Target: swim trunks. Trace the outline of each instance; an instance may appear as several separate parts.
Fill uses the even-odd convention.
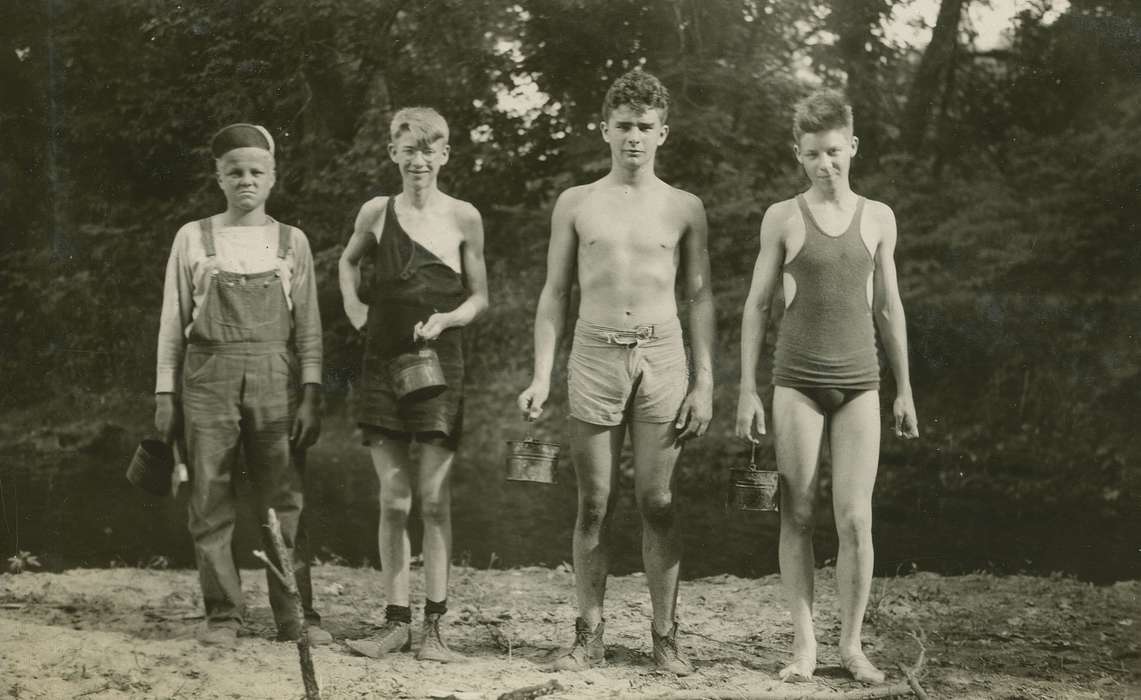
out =
[[[688,364],[680,321],[675,318],[663,323],[622,329],[604,326],[581,319],[577,321],[568,363],[568,397],[571,416],[586,423],[603,426],[615,426],[627,421],[650,423],[667,423],[675,420],[687,393],[689,382]]]

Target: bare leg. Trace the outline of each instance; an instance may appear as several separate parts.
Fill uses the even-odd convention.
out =
[[[643,531],[642,550],[653,610],[652,628],[661,636],[671,632],[675,620],[681,550],[673,494],[675,467],[681,449],[676,443],[676,430],[671,423],[631,423],[634,459],[636,501],[642,518]]]
[[[820,454],[825,420],[822,413],[813,401],[794,389],[774,386],[773,414],[777,463],[782,479],[780,514],[781,519],[779,555],[781,577],[794,629],[794,639],[791,663],[780,671],[782,681],[798,676],[812,677],[816,665],[816,643],[813,624],[812,609],[814,594],[814,552],[812,540],[814,528],[815,498],[818,483]]]
[[[830,439],[833,469],[833,504],[839,544],[836,570],[841,616],[841,635],[839,645],[841,663],[858,681],[878,683],[884,681],[884,675],[863,655],[861,637],[862,623],[870,592],[874,559],[871,531],[872,523],[872,494],[878,466],[880,434],[878,391],[869,391],[852,400],[837,411],[831,420]]]
[[[422,549],[425,575],[426,597],[437,602],[445,600],[447,595],[452,545],[452,535],[450,491],[450,474],[455,452],[447,448],[431,444],[421,444],[419,476],[419,492],[421,512],[424,528]]]
[[[450,505],[450,473],[455,453],[450,449],[437,444],[421,443],[418,491],[424,528],[423,546],[426,598],[436,603],[444,602],[447,597],[452,545],[452,533]],[[463,661],[465,657],[449,649],[441,634],[441,620],[443,613],[426,605],[421,645],[416,655],[416,659],[450,663]]]
[[[381,578],[387,604],[409,606],[409,577],[410,543],[407,528],[407,523],[412,503],[412,491],[409,469],[408,444],[403,441],[377,438],[372,447],[371,454],[380,485],[379,495],[380,513],[378,536],[378,546],[382,569]]]
[[[606,538],[616,496],[614,486],[622,443],[625,436],[625,426],[606,427],[589,424],[571,418],[571,439],[578,489],[578,509],[573,541],[576,593],[580,616],[593,630],[602,619],[603,604],[609,564],[609,556]]]

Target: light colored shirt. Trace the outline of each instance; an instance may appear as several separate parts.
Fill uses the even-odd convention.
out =
[[[290,226],[291,244],[285,259],[278,258],[279,224],[271,218],[264,226],[218,226],[216,218],[213,231],[216,256],[215,264],[220,270],[242,274],[255,274],[276,269],[279,273],[293,324],[293,343],[301,366],[301,383],[321,384],[322,375],[322,335],[312,255],[307,238],[300,229]],[[209,290],[210,270],[199,224],[195,221],[183,225],[176,234],[167,264],[157,352],[156,393],[176,393],[180,385],[179,376],[190,331]]]

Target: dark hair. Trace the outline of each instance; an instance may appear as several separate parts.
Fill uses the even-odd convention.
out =
[[[836,90],[824,89],[813,92],[798,102],[794,108],[793,127],[794,140],[798,142],[804,134],[843,128],[854,129],[854,120],[852,108],[844,96]]]
[[[652,109],[658,110],[663,124],[667,121],[670,99],[669,93],[665,86],[653,75],[640,69],[633,69],[615,80],[606,93],[602,106],[602,118],[607,121],[611,113],[621,106],[629,106],[641,111]]]

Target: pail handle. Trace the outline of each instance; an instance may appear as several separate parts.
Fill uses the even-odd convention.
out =
[[[757,467],[756,462],[757,446],[757,442],[751,440],[751,452],[749,468],[755,470]]]

